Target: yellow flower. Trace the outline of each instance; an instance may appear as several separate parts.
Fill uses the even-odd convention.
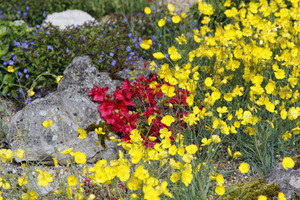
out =
[[[30,190],[26,193],[23,193],[21,196],[21,200],[34,200],[38,199],[38,195],[32,190]]]
[[[278,194],[278,200],[286,200],[284,193],[280,192]]]
[[[66,149],[59,153],[66,155],[67,154],[73,155],[75,153],[72,152],[73,148],[74,147],[67,149]]]
[[[78,182],[78,180],[75,175],[72,175],[68,177],[67,181],[69,186],[76,186]]]
[[[163,117],[161,121],[161,123],[166,124],[164,125],[170,126],[171,124],[171,123],[175,122],[175,118],[174,117],[170,115],[167,115]]]
[[[174,15],[172,18],[172,22],[174,23],[178,23],[182,20],[181,19],[179,15]]]
[[[285,78],[285,71],[283,69],[279,69],[274,73],[276,78],[277,79],[281,79]]]
[[[283,168],[287,170],[287,169],[292,168],[294,168],[295,163],[294,163],[293,159],[289,157],[285,157],[282,162]]]
[[[182,171],[181,180],[184,184],[186,187],[190,184],[193,178],[192,170],[187,169]]]
[[[53,157],[55,158],[52,158],[55,166],[56,168],[58,164],[57,157]]]
[[[229,146],[227,149],[228,154],[231,156],[232,156],[232,152]]]
[[[9,149],[1,149],[0,152],[0,157],[2,160],[2,162],[12,161],[13,157],[13,151]]]
[[[165,55],[160,52],[155,53],[153,54],[154,58],[156,58],[158,60],[164,59],[165,57]]]
[[[125,181],[127,181],[130,177],[130,168],[128,166],[121,164],[123,165],[118,166],[117,174],[116,174],[119,179],[124,182]]]
[[[172,198],[173,196],[172,195],[167,188],[168,183],[165,181],[162,182],[160,187],[164,195],[165,194],[167,196]]]
[[[208,87],[212,86],[213,82],[213,80],[209,77],[207,77],[204,82],[207,87]]]
[[[170,59],[173,61],[177,61],[183,57],[177,52],[176,52],[170,55]]]
[[[152,40],[150,39],[148,40],[142,40],[141,45],[140,43],[140,47],[146,50],[150,48],[152,44]]]
[[[60,80],[64,77],[61,75],[57,77],[56,80],[57,84],[59,84]]]
[[[175,92],[175,87],[166,85],[167,84],[163,84],[161,88],[161,90],[166,96],[171,97],[175,96],[176,95]]]
[[[291,139],[292,134],[287,131],[282,135],[282,139],[285,141],[289,139],[290,137]]]
[[[237,158],[242,156],[242,153],[241,153],[237,151],[237,153],[236,151],[233,155],[233,158]]]
[[[215,188],[215,192],[219,195],[223,195],[225,192],[225,188],[222,186],[218,186]]]
[[[34,93],[33,88],[30,88],[27,92],[29,97],[34,96],[35,92]]]
[[[195,154],[197,152],[198,148],[196,145],[192,144],[188,146],[185,147],[187,148],[185,148],[187,153],[191,155]]]
[[[149,178],[150,176],[147,169],[146,168],[145,170],[143,165],[141,165],[137,167],[134,173],[134,176],[141,180],[144,180]]]
[[[76,152],[74,153],[75,161],[75,162],[79,164],[86,163],[86,155],[84,153],[80,152]]]
[[[49,128],[50,128],[53,123],[53,121],[51,120],[47,120],[49,121],[45,120],[42,124],[44,127],[48,129]]]
[[[23,176],[18,178],[18,183],[20,186],[25,185],[28,183],[24,173],[23,172]]]
[[[47,171],[42,172],[41,170],[37,170],[35,171],[39,173],[39,174],[37,178],[38,180],[38,185],[41,187],[47,186],[49,183],[53,181],[53,178],[51,174]]]
[[[166,21],[166,17],[161,19],[158,21],[158,26],[161,27],[165,25]]]
[[[211,141],[215,143],[220,143],[221,142],[221,138],[217,135],[212,135],[211,137]]]
[[[239,166],[239,170],[242,172],[240,173],[247,173],[249,170],[249,164],[247,163],[243,163]]]
[[[105,135],[105,132],[103,132],[103,128],[101,127],[97,128],[96,127],[95,131],[98,135],[99,134]]]
[[[260,195],[258,199],[259,200],[267,200],[267,197],[263,195]]]
[[[218,174],[216,177],[216,181],[218,184],[218,185],[222,186],[224,183],[224,178],[222,174]]]
[[[71,199],[72,195],[72,189],[69,185],[66,189],[67,193],[69,199]]]
[[[79,134],[79,138],[81,139],[85,139],[87,137],[87,133],[86,130],[82,129],[83,128],[78,128],[77,131]]]
[[[141,180],[137,178],[134,178],[132,179],[128,181],[127,180],[127,185],[129,189],[135,191],[133,190],[137,190],[141,188],[142,182]]]
[[[168,4],[167,7],[170,13],[172,14],[175,10],[175,8],[173,4]]]
[[[145,7],[144,10],[145,14],[150,15],[151,13],[151,8],[149,7]]]
[[[180,174],[178,172],[174,172],[170,177],[170,180],[174,183],[176,183],[180,178]]]
[[[20,149],[18,149],[14,152],[15,156],[16,156],[20,158],[21,159],[25,158],[24,157],[24,150]]]
[[[12,66],[8,66],[7,69],[7,71],[13,73],[14,72],[14,68]]]

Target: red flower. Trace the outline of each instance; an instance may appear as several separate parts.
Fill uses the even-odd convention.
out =
[[[89,91],[89,95],[93,95],[93,101],[99,101],[100,103],[103,102],[105,97],[106,91],[108,91],[109,88],[108,87],[102,88],[100,88],[96,86],[94,86],[92,90]]]

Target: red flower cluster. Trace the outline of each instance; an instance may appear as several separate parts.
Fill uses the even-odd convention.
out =
[[[129,141],[131,131],[138,128],[142,132],[142,136],[144,140],[144,145],[147,147],[152,147],[155,143],[159,142],[159,129],[168,128],[165,124],[161,123],[162,117],[167,114],[172,114],[176,119],[175,123],[179,124],[183,129],[187,125],[179,119],[184,115],[188,114],[180,109],[179,108],[179,104],[182,108],[188,106],[186,99],[189,91],[183,90],[175,91],[176,95],[170,98],[164,95],[164,93],[160,90],[161,84],[156,82],[156,74],[149,80],[143,76],[137,79],[132,85],[127,78],[122,84],[123,91],[119,88],[117,88],[113,95],[106,95],[108,88],[100,88],[96,86],[91,90],[89,91],[89,95],[93,96],[93,101],[98,101],[100,104],[98,108],[102,118],[106,121],[107,124],[110,124],[112,129],[121,136],[122,141]],[[148,126],[148,118],[152,115],[156,117],[152,121],[151,126]],[[156,137],[156,140],[150,141],[149,136]],[[149,86],[152,82],[156,84],[155,88]],[[172,113],[167,113],[171,110],[172,108]],[[130,110],[134,107],[134,111]],[[174,139],[172,135],[170,139]],[[176,110],[176,104],[178,107]],[[172,104],[171,107],[168,105]]]

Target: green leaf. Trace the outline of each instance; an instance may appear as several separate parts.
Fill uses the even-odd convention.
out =
[[[4,45],[0,47],[0,57],[1,57],[7,54],[9,47],[8,46],[4,46]]]
[[[8,34],[8,27],[3,25],[1,26],[0,27],[0,38],[1,38],[7,34]]]

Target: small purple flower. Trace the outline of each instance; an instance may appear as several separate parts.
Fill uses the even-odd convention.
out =
[[[116,60],[113,60],[111,63],[112,66],[115,66],[116,62]]]
[[[103,31],[104,35],[106,32],[107,31]]]
[[[9,63],[6,61],[4,61],[3,64],[5,66]]]
[[[14,40],[14,46],[19,47],[21,46],[20,42],[18,42]]]
[[[21,82],[21,79],[18,79],[18,82]]]
[[[39,57],[39,54],[35,55],[38,57]]]
[[[71,35],[68,35],[68,39],[72,38],[71,37]]]
[[[153,26],[155,24],[151,23],[150,22],[150,26]]]
[[[25,78],[29,78],[30,76],[31,75],[27,74],[26,73]]]
[[[166,21],[168,24],[172,21],[171,20],[170,18],[167,18]]]
[[[26,10],[29,10],[31,8],[28,6],[26,6]]]
[[[133,52],[130,52],[129,55],[132,56],[136,53]]]
[[[42,16],[45,17],[46,17],[46,13],[43,13]]]
[[[130,56],[129,55],[128,60],[131,60],[133,58]]]
[[[101,59],[99,59],[98,62],[101,63],[104,61]]]
[[[69,53],[69,48],[68,49],[67,47],[66,52]]]
[[[26,17],[28,13],[27,12],[23,12],[24,17]]]
[[[35,45],[34,44],[33,40],[32,42],[30,42],[31,45]]]
[[[17,10],[17,14],[20,15],[21,13],[21,11],[19,10]]]
[[[45,33],[49,35],[50,35],[50,30],[47,30]]]
[[[27,103],[30,104],[32,100],[30,96],[29,98],[28,96]]]
[[[29,45],[28,41],[26,39],[23,43],[24,48],[27,49]]]
[[[79,28],[81,26],[77,25],[76,24],[76,28]]]
[[[8,63],[11,67],[14,63],[14,61],[10,60],[9,59]]]
[[[156,38],[155,34],[154,36],[153,34],[151,37],[152,40],[155,40]]]
[[[83,39],[84,42],[86,39],[84,35],[82,39]]]
[[[141,16],[141,13],[137,13],[136,15],[137,17]]]
[[[14,56],[13,55],[12,60],[16,61],[16,57]]]
[[[51,45],[47,45],[47,49],[51,49],[53,47]]]
[[[17,73],[18,76],[22,76],[22,73],[20,72]]]
[[[113,30],[113,27],[112,26],[108,27],[111,29],[109,30]]]
[[[2,59],[5,59],[5,56],[2,56]]]
[[[22,89],[17,90],[20,91],[18,92],[22,94],[23,92],[23,90]]]
[[[135,42],[136,44],[137,39],[135,36],[132,40],[134,44]]]
[[[122,20],[125,22],[129,21],[125,18]]]
[[[103,50],[101,53],[103,56],[105,54]]]
[[[36,28],[40,29],[38,28],[42,27],[40,25],[36,25]]]
[[[25,68],[23,71],[25,74],[29,71]]]
[[[112,53],[111,51],[109,54],[110,57],[113,57],[114,55],[113,51]]]
[[[128,33],[128,36],[129,38],[132,37],[132,33]]]
[[[167,57],[165,58],[169,58],[170,55],[168,53],[164,55]]]
[[[127,52],[131,51],[131,47],[129,46],[127,46],[126,49],[126,51],[129,51]]]
[[[97,37],[97,40],[101,40],[101,39]]]

